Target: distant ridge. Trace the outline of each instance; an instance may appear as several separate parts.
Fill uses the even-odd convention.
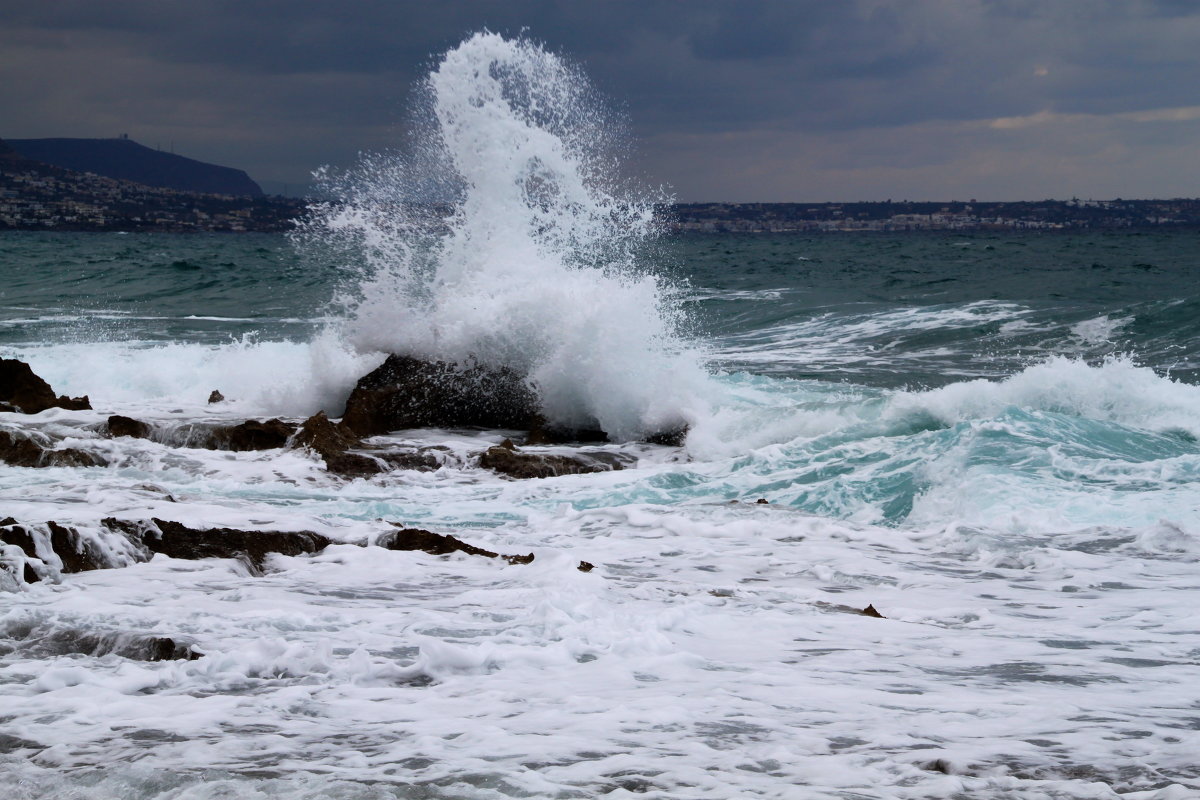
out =
[[[24,158],[79,172],[89,172],[114,179],[131,181],[145,185],[191,192],[257,197],[264,195],[261,188],[242,170],[210,164],[181,156],[152,149],[127,138],[99,139],[49,138],[45,139],[9,139],[5,144]],[[3,157],[5,142],[0,141],[0,157]]]
[[[7,144],[4,140],[0,139],[0,158],[9,158],[7,159],[19,158],[18,154]]]

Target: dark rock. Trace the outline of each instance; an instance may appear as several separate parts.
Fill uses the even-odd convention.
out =
[[[873,604],[870,604],[860,612],[862,615],[875,618],[886,618],[881,613],[874,608]]]
[[[580,572],[589,572],[594,569],[594,565],[591,562],[581,561],[577,568]]]
[[[75,530],[61,525],[53,521],[46,522],[50,532],[51,547],[62,562],[62,573],[77,573],[115,566],[108,558]]]
[[[0,399],[9,410],[17,409],[26,414],[35,414],[53,407],[58,407],[70,410],[87,410],[91,408],[87,395],[80,398],[56,397],[49,384],[34,373],[27,363],[14,359],[0,359]]]
[[[0,522],[0,545],[14,546],[20,549],[24,555],[24,559],[20,564],[21,575],[25,584],[39,582],[42,578],[28,559],[35,559],[40,560],[33,535],[13,518],[7,518]]]
[[[69,448],[58,450],[44,447],[31,437],[18,434],[10,431],[0,430],[0,460],[12,466],[29,467],[78,467],[103,466],[106,462],[98,456],[75,448]]]
[[[644,441],[648,443],[668,446],[679,447],[683,446],[690,428],[686,425],[677,428],[659,432],[646,437]]]
[[[359,453],[335,453],[323,458],[328,472],[347,478],[368,477],[387,471],[387,466],[377,459]]]
[[[347,401],[342,423],[361,437],[410,428],[477,426],[491,428],[528,428],[537,411],[537,396],[522,377],[510,369],[425,361],[407,356],[390,355],[381,366],[359,380]]]
[[[769,501],[764,498],[758,498],[760,499],[756,500],[756,504],[769,504]]]
[[[604,431],[597,429],[573,429],[551,424],[542,414],[536,414],[530,424],[530,428],[525,440],[525,445],[542,445],[588,443],[603,442],[608,441],[608,436]]]
[[[503,555],[468,544],[452,536],[433,533],[422,529],[402,528],[384,534],[375,541],[377,545],[390,550],[419,550],[435,555],[445,555],[454,552],[460,552],[492,558],[502,558],[510,564],[526,564],[534,561],[534,554],[520,555]]]
[[[238,451],[252,451],[283,448],[296,430],[296,425],[277,419],[264,421],[248,420],[238,425],[230,426],[221,426],[213,429],[211,435],[211,449]]]
[[[107,431],[109,436],[116,437],[149,438],[151,431],[151,426],[144,422],[129,417],[118,415],[111,415],[107,421]]]
[[[563,475],[591,473],[624,469],[625,463],[619,454],[604,451],[581,451],[573,455],[521,453],[510,441],[506,440],[499,445],[490,448],[480,456],[480,466],[519,479],[558,477]]]
[[[210,394],[207,402],[210,404],[214,404],[222,402],[226,399],[219,390],[214,389]]]
[[[143,533],[140,540],[151,552],[164,554],[170,557],[191,560],[206,558],[245,558],[256,571],[261,572],[266,556],[275,553],[290,556],[319,552],[331,542],[326,537],[310,532],[245,531],[228,528],[192,529],[180,523],[153,518],[151,522],[156,530]],[[129,532],[129,523],[121,525],[119,521],[106,519],[103,524]]]
[[[0,412],[16,413],[20,413],[19,407],[13,405],[6,402],[0,401]]]

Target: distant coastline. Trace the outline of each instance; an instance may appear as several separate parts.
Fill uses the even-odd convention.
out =
[[[1140,200],[1082,200],[1018,202],[958,202],[758,203],[685,203],[660,206],[659,212],[667,230],[677,233],[830,233],[847,232],[1068,230],[1200,227],[1200,199]],[[87,172],[79,172],[24,158],[0,141],[0,230],[196,232],[277,232],[291,230],[313,199],[204,193],[157,187]],[[434,219],[449,209],[431,205],[424,210]]]

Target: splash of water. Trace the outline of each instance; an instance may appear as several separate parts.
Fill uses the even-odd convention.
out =
[[[462,363],[472,361],[519,370],[538,391],[546,417],[559,424],[581,427],[597,424],[618,439],[686,422],[701,404],[708,378],[692,345],[679,333],[681,320],[669,286],[645,269],[645,255],[657,232],[653,198],[620,185],[613,120],[578,69],[534,43],[485,32],[475,34],[445,55],[424,83],[426,123],[414,147],[403,156],[369,158],[358,171],[330,182],[337,200],[319,207],[306,232],[343,249],[343,256],[365,265],[340,326],[343,337],[357,352],[393,352]]]

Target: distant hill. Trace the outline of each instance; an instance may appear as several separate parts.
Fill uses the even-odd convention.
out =
[[[11,159],[20,157],[16,153],[4,140],[0,139],[0,158],[7,158]]]
[[[260,187],[242,170],[210,164],[181,156],[152,149],[126,138],[102,139],[49,138],[45,139],[6,139],[8,146],[24,158],[79,172],[89,172],[114,179],[130,181],[150,186],[200,193],[261,197],[263,193]],[[0,143],[0,155],[4,144]]]

